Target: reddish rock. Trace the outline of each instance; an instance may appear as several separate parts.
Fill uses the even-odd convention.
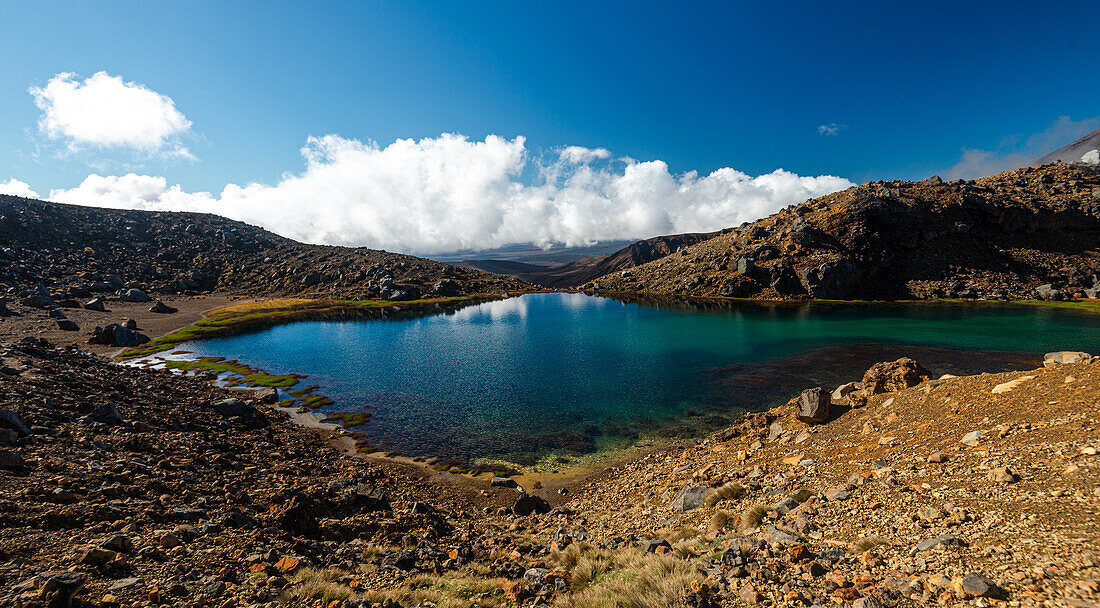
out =
[[[866,372],[862,380],[863,388],[870,394],[896,391],[909,388],[932,378],[932,374],[926,369],[914,360],[909,358],[902,358],[892,362],[881,362],[874,365]]]

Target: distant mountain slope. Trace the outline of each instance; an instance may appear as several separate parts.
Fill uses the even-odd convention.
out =
[[[270,295],[305,295],[404,300],[423,296],[516,291],[532,287],[519,280],[405,255],[367,249],[302,244],[251,225],[208,214],[119,210],[61,204],[0,195],[0,288],[6,285],[11,294],[43,282],[52,292],[77,297],[127,286],[156,292],[183,293],[218,291]]]
[[[1036,161],[1035,165],[1038,166],[1056,162],[1070,163],[1081,162],[1084,156],[1094,150],[1100,151],[1100,128],[1047,155]],[[1092,164],[1097,164],[1100,159],[1090,159]],[[1100,157],[1100,153],[1094,156]]]
[[[1036,297],[1039,285],[1052,284],[1057,290],[1041,290],[1045,297],[1057,298],[1062,293],[1081,293],[1097,284],[1100,273],[1100,169],[1083,165],[1055,164],[1009,172],[979,180],[942,183],[937,177],[919,182],[890,181],[869,183],[800,204],[634,269],[607,275],[583,286],[589,290],[713,296],[776,298],[875,299],[959,297],[1020,299]]]
[[[527,263],[509,260],[501,260],[487,259],[485,260],[466,260],[454,263],[458,266],[477,269],[487,272],[498,274],[517,276],[529,273],[537,273],[545,270],[548,266]]]
[[[579,260],[565,265],[541,271],[532,272],[516,275],[526,281],[554,288],[575,287],[602,276],[638,266],[667,256],[681,249],[705,241],[722,233],[694,233],[654,237],[633,243],[613,254]]]
[[[690,246],[721,234],[721,232],[707,233],[694,233],[656,237],[636,242],[610,254],[590,257],[559,265],[540,265],[508,260],[464,260],[460,265],[492,272],[514,276],[528,282],[551,288],[568,288],[577,286],[610,273],[634,267],[666,256],[684,247]]]

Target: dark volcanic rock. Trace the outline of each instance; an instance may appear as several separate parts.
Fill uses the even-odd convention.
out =
[[[119,294],[120,299],[125,302],[135,302],[139,303],[144,302],[148,302],[152,300],[149,295],[139,289],[131,288],[121,291]]]
[[[246,425],[253,427],[263,426],[267,421],[265,416],[261,412],[251,405],[237,398],[229,398],[213,404],[213,407],[216,413],[225,418],[235,418],[239,419]]]
[[[8,410],[0,410],[0,428],[9,429],[17,433],[18,436],[23,437],[33,434],[30,428],[16,412]]]
[[[100,344],[109,346],[128,347],[137,346],[149,341],[148,336],[136,331],[131,330],[120,324],[111,324],[105,327],[96,327],[88,341],[90,344]]]
[[[540,497],[528,494],[520,491],[512,507],[512,512],[519,516],[525,516],[533,514],[543,514],[550,512],[550,506],[548,502]]]
[[[1100,200],[1092,194],[1100,191],[1100,166],[1048,165],[1012,171],[973,181],[873,182],[788,207],[759,221],[733,228],[683,249],[677,254],[643,264],[625,273],[609,272],[583,288],[598,291],[697,296],[734,295],[767,299],[808,297],[826,299],[930,299],[954,297],[976,299],[1068,299],[1094,288],[1100,269],[1100,258],[1089,254],[1100,240]],[[738,277],[754,279],[756,284],[737,282]]]
[[[34,579],[39,591],[39,599],[43,601],[47,608],[68,608],[73,605],[73,598],[81,589],[84,585],[87,577],[86,573],[71,571],[59,571],[40,574]]]
[[[150,312],[162,314],[171,314],[177,312],[177,309],[173,307],[167,305],[158,299],[155,304],[150,308]]]

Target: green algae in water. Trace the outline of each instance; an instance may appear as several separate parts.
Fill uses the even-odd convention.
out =
[[[290,389],[285,396],[300,399],[321,392],[343,412],[370,412],[370,422],[356,427],[361,445],[402,454],[435,456],[444,462],[553,467],[631,445],[697,437],[729,423],[740,411],[783,403],[803,389],[858,380],[871,363],[911,356],[934,372],[962,374],[1041,366],[1042,353],[1054,350],[1095,350],[1100,343],[1100,315],[1065,308],[980,304],[781,304],[712,301],[704,303],[657,301],[626,302],[577,294],[531,294],[421,318],[292,323],[242,335],[192,342],[181,346],[201,356],[229,355],[256,369],[295,370],[324,388]]]

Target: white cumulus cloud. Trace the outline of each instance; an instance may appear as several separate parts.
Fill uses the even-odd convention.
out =
[[[645,238],[663,234],[717,230],[768,215],[786,205],[853,186],[849,180],[832,176],[804,177],[782,170],[754,177],[728,167],[707,174],[671,172],[664,161],[637,162],[629,159],[614,159],[608,150],[571,147],[554,150],[543,161],[530,160],[523,136],[510,139],[490,135],[480,142],[452,133],[434,138],[398,140],[386,147],[333,135],[309,139],[302,152],[307,166],[299,173],[286,175],[277,184],[228,184],[219,195],[204,192],[190,193],[162,177],[132,174],[117,176],[91,175],[75,188],[50,191],[52,201],[135,209],[211,212],[265,227],[277,233],[306,242],[369,247],[420,254],[486,249],[517,243],[583,245],[602,240]],[[533,183],[524,183],[519,176],[531,165],[538,175]]]
[[[41,112],[39,128],[48,138],[65,141],[70,151],[92,148],[132,149],[149,154],[162,154],[184,158],[194,158],[189,150],[181,144],[180,137],[189,132],[192,124],[178,109],[171,98],[134,82],[126,82],[119,76],[113,76],[101,71],[81,81],[75,73],[58,73],[43,87],[31,87],[29,91]]]
[[[37,198],[38,194],[25,182],[18,180],[14,178],[10,178],[7,182],[0,182],[0,194],[11,195],[27,198]]]

